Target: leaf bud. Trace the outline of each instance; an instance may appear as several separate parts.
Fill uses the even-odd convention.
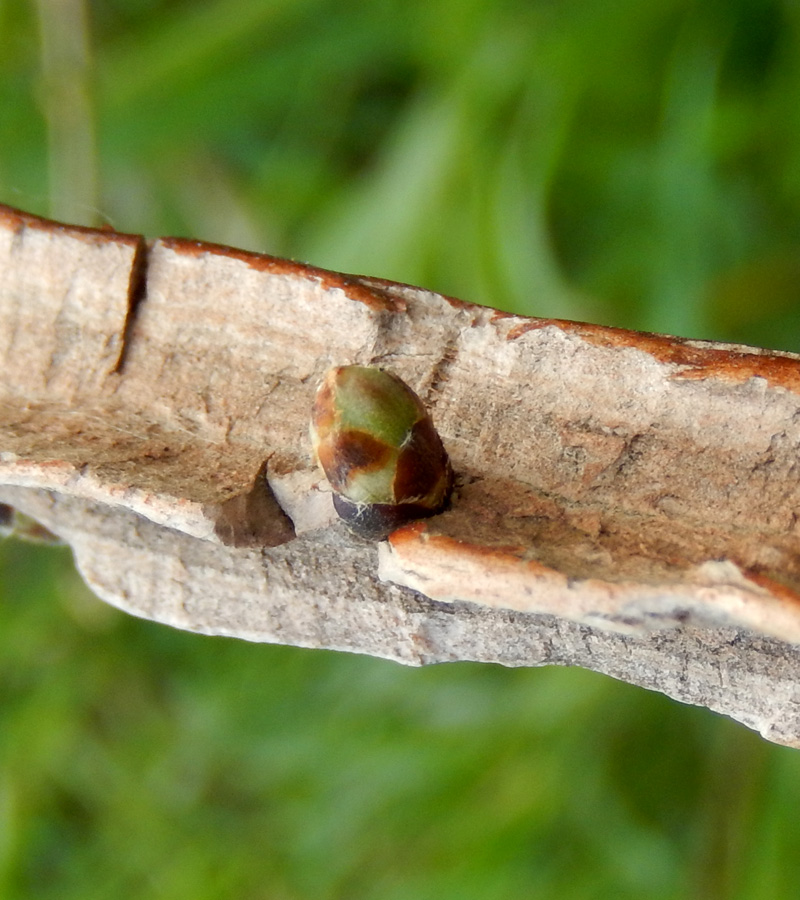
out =
[[[453,474],[449,459],[431,418],[418,396],[398,376],[379,368],[352,365],[329,370],[318,390],[313,408],[310,433],[313,450],[332,488],[335,510],[352,531],[367,539],[380,540],[406,522],[436,514],[444,508],[452,490]]]

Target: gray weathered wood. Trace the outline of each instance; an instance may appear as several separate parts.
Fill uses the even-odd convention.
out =
[[[59,225],[3,207],[0,211],[0,500],[32,515],[71,544],[79,569],[100,597],[132,613],[193,631],[374,654],[413,665],[464,658],[514,665],[577,664],[725,713],[778,742],[800,747],[800,614],[796,468],[800,435],[800,359],[792,354],[674,339],[576,323],[515,317],[377,279],[345,276],[274,258],[173,238],[147,244],[139,237]],[[333,518],[327,487],[308,456],[307,421],[314,390],[328,366],[353,362],[386,366],[404,377],[429,404],[459,477],[452,508],[439,517],[401,529],[380,545],[360,543]]]

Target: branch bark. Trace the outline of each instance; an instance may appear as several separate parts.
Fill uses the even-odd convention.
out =
[[[366,653],[416,665],[462,659],[516,665],[576,664],[725,713],[777,742],[800,747],[800,572],[797,463],[800,440],[800,356],[576,323],[518,317],[378,279],[342,275],[271,257],[180,239],[157,240],[62,225],[0,206],[0,500],[37,519],[72,545],[77,566],[98,596],[134,614],[197,632]],[[455,501],[443,515],[398,530],[378,546],[360,542],[336,522],[325,481],[309,460],[306,425],[315,388],[329,365],[380,364],[402,376],[429,405],[458,475]]]

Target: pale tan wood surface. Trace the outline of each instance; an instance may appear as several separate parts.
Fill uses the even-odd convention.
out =
[[[194,631],[373,654],[411,664],[465,659],[516,665],[577,664],[728,714],[774,741],[800,747],[800,626],[797,449],[800,442],[800,359],[792,354],[655,336],[583,324],[517,317],[376,279],[346,276],[279,259],[180,239],[145,242],[141,237],[63,226],[0,206],[0,500],[32,515],[71,544],[79,569],[100,597],[136,615]],[[371,545],[350,536],[333,515],[326,484],[308,457],[308,415],[316,386],[329,366],[350,363],[382,365],[402,376],[430,406],[459,478],[451,510]]]

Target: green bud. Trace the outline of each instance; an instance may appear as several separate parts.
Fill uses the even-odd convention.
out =
[[[311,439],[314,452],[333,490],[334,505],[339,515],[356,534],[369,539],[380,540],[402,524],[440,512],[446,504],[452,489],[453,475],[448,457],[430,416],[418,396],[397,376],[376,367],[346,366],[330,369],[317,392],[311,420]]]

